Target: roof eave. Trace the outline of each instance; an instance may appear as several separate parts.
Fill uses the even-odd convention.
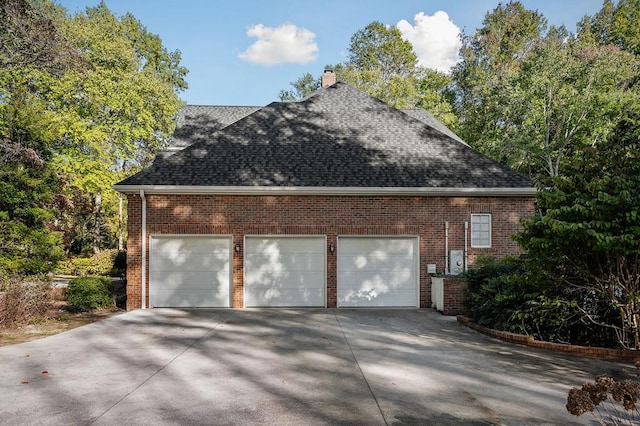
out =
[[[332,195],[355,196],[376,196],[380,195],[389,196],[489,196],[532,196],[536,194],[536,187],[518,187],[514,188],[504,187],[495,188],[415,187],[294,187],[272,186],[188,186],[166,185],[114,185],[113,189],[122,193],[139,193],[141,190],[148,194],[183,194],[206,195]]]

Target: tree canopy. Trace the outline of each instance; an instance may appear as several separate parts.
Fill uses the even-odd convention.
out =
[[[315,92],[321,85],[321,79],[313,77],[311,73],[306,73],[297,80],[290,83],[294,90],[281,90],[279,94],[279,99],[284,102],[293,102],[301,100]]]
[[[121,219],[118,215],[118,196],[110,187],[127,173],[131,173],[148,164],[158,150],[165,145],[173,129],[175,117],[182,104],[177,95],[187,87],[184,77],[188,71],[180,65],[180,51],[166,51],[159,37],[150,33],[131,13],[118,18],[103,3],[70,17],[64,9],[47,1],[6,0],[0,4],[0,41],[0,136],[3,142],[0,165],[3,180],[0,195],[0,229],[4,246],[0,256],[0,272],[43,272],[51,268],[62,252],[77,253],[100,250],[114,244]],[[22,259],[40,259],[38,267],[28,266]]]
[[[485,312],[503,310],[505,301],[512,301],[506,327],[520,327],[535,334],[546,328],[548,337],[567,342],[613,343],[618,347],[640,349],[640,203],[639,170],[640,65],[636,43],[640,19],[638,2],[622,0],[617,3],[605,0],[599,12],[582,20],[575,35],[560,27],[549,27],[539,13],[526,10],[518,1],[500,5],[486,16],[482,28],[464,39],[462,58],[453,75],[457,112],[461,120],[460,133],[469,143],[489,155],[531,176],[539,185],[536,214],[524,224],[524,231],[517,238],[525,252],[518,261],[519,272],[480,287],[492,301],[487,302]]]
[[[602,9],[593,16],[585,16],[582,21],[578,24],[578,36],[582,38],[586,38],[593,41],[599,45],[612,45],[636,55],[640,55],[640,27],[637,22],[640,22],[640,0],[619,0],[615,3],[611,0],[604,0]]]
[[[638,88],[636,82],[640,64],[637,57],[611,44],[596,44],[593,37],[574,37],[563,27],[547,27],[545,18],[537,12],[528,11],[518,1],[499,6],[486,16],[482,27],[472,36],[465,36],[462,51],[462,59],[455,69],[453,76],[456,99],[456,111],[461,120],[460,134],[472,145],[486,154],[527,174],[540,183],[548,177],[560,176],[570,164],[573,152],[580,152],[581,147],[596,144],[608,135],[629,108],[636,108],[638,104]]]
[[[640,350],[640,178],[640,135],[639,116],[635,115],[621,120],[609,136],[594,146],[584,147],[574,158],[565,175],[553,178],[549,187],[540,191],[538,206],[545,214],[535,216],[525,224],[525,230],[518,238],[525,250],[527,262],[537,268],[555,285],[571,287],[591,297],[576,306],[586,321],[613,328],[622,347]],[[597,303],[609,304],[618,312],[618,320],[607,323],[592,306]]]
[[[348,50],[348,60],[343,63],[328,65],[323,69],[334,69],[338,80],[345,81],[396,108],[424,108],[446,125],[453,128],[457,127],[457,119],[453,111],[449,89],[450,77],[446,74],[419,66],[417,58],[411,43],[404,39],[397,28],[384,25],[380,22],[374,21],[352,35]],[[279,96],[281,101],[297,101],[309,95],[320,87],[320,77],[314,78],[312,74],[306,73],[291,84],[294,90],[282,90]]]

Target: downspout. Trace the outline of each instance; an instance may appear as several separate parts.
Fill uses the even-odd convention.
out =
[[[449,272],[449,265],[448,246],[449,226],[449,224],[447,220],[445,223],[445,269],[444,271],[445,275],[450,273]]]
[[[464,271],[466,272],[468,269],[468,231],[469,223],[465,221],[464,228],[465,226],[465,232],[464,236],[465,240],[464,247]]]
[[[140,191],[141,203],[142,201],[141,208],[142,227],[141,232],[141,255],[142,259],[141,274],[141,308],[146,310],[146,248],[147,244],[146,239],[146,199],[145,195],[144,190],[141,189]]]

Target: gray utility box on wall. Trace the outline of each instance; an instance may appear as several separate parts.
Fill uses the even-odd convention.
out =
[[[464,263],[463,250],[450,250],[450,275],[457,275],[464,272]]]

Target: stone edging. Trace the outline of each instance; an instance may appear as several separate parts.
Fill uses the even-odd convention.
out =
[[[523,335],[492,329],[476,324],[469,318],[465,316],[457,316],[457,321],[462,324],[483,334],[511,343],[558,352],[575,355],[593,357],[606,360],[626,362],[632,362],[640,360],[640,351],[625,350],[596,347],[589,347],[574,345],[554,343],[536,340],[531,336]]]

